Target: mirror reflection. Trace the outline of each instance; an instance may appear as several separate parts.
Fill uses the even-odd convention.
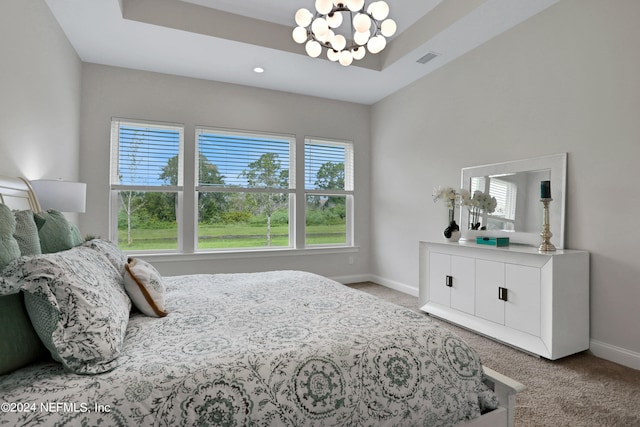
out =
[[[534,233],[539,231],[542,220],[542,212],[540,208],[539,187],[542,180],[550,180],[551,173],[549,169],[541,170],[471,177],[470,184],[470,191],[472,195],[477,190],[496,198],[496,207],[493,213],[483,213],[479,219],[485,230],[492,230],[517,231]],[[470,229],[472,224],[468,224]]]
[[[497,199],[495,209],[491,212],[482,211],[481,216],[473,219],[467,208],[460,209],[460,220],[462,239],[475,241],[477,235],[490,235],[494,237],[510,237],[510,242],[535,246],[540,245],[543,216],[543,209],[540,201],[541,193],[541,181],[550,181],[552,201],[549,206],[551,241],[558,249],[564,248],[564,231],[567,152],[545,156],[463,168],[461,187],[470,191],[472,197],[476,189]],[[478,221],[485,230],[476,230],[474,226]]]

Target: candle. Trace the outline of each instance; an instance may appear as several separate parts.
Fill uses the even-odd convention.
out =
[[[547,199],[551,198],[551,196],[550,181],[546,180],[548,181],[541,181],[540,185],[541,193],[541,199]]]

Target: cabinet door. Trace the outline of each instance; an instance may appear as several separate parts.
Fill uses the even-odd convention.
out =
[[[476,316],[501,324],[504,324],[505,317],[504,316],[505,311],[504,302],[499,299],[499,287],[505,287],[505,267],[504,263],[477,259],[476,262],[476,305],[475,310]]]
[[[435,253],[431,252],[429,256],[429,300],[436,303],[449,307],[450,305],[450,288],[446,284],[446,276],[450,275],[451,257],[452,256],[439,253]]]
[[[505,325],[518,330],[529,333],[536,336],[540,336],[541,326],[541,296],[540,289],[541,272],[540,268],[519,265],[507,264],[505,269],[506,281],[506,286],[508,289],[508,300],[505,305]]]
[[[474,314],[475,308],[475,259],[466,257],[451,256],[451,275],[453,278],[453,285],[450,289],[450,296],[451,308],[453,308],[470,314]]]

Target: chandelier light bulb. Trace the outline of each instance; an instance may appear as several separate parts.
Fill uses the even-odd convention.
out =
[[[339,63],[344,66],[346,66],[350,65],[353,61],[353,57],[350,51],[346,50],[344,50],[339,53]]]
[[[355,12],[359,11],[363,8],[365,1],[363,0],[346,0],[346,5],[350,10]]]
[[[358,32],[354,33],[354,38],[353,38],[355,43],[361,46],[366,45],[370,37],[370,33],[368,30],[365,32]]]
[[[323,18],[319,17],[314,20],[311,26],[312,32],[317,36],[323,36],[329,31],[329,27],[326,20]]]
[[[310,40],[306,43],[305,48],[306,51],[309,56],[314,58],[318,57],[321,53],[322,49],[321,45],[317,41],[311,40]]]
[[[297,26],[299,27],[294,28],[292,35],[293,38],[295,42],[301,44],[306,42],[308,37],[307,29],[301,26]]]
[[[382,22],[381,27],[381,31],[382,35],[386,37],[390,37],[394,35],[397,29],[397,25],[395,21],[392,19],[387,19]]]
[[[338,12],[332,12],[334,13],[330,13],[327,17],[326,20],[330,28],[336,28],[342,25],[343,21],[343,18],[342,13]]]
[[[313,19],[313,15],[310,11],[305,8],[301,8],[296,12],[295,17],[295,21],[297,25],[302,27],[306,27],[310,24],[312,19]]]
[[[381,35],[377,35],[379,36],[372,37],[367,44],[367,48],[372,54],[376,54],[383,50],[385,48],[386,44],[386,39]]]
[[[367,50],[363,47],[357,47],[351,50],[351,52],[354,60],[360,60],[365,57],[366,51]]]
[[[368,15],[367,15],[363,13],[358,13],[353,19],[353,23],[355,31],[358,32],[363,32],[368,31],[371,27],[371,20]]]
[[[374,3],[372,3],[371,12],[374,19],[381,21],[387,18],[389,14],[389,7],[387,3],[381,0]]]
[[[339,52],[333,49],[328,49],[327,52],[327,57],[330,61],[334,62],[338,61],[339,57]]]
[[[342,35],[337,33],[331,42],[332,48],[338,51],[339,51],[343,50],[346,46],[346,38]]]
[[[330,0],[316,0],[315,3],[315,7],[319,14],[326,15],[332,10],[333,6],[333,2]]]

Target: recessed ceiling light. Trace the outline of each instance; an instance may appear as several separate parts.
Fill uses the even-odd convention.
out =
[[[252,70],[256,73],[263,73],[265,71],[264,68],[260,67],[256,67]]]

